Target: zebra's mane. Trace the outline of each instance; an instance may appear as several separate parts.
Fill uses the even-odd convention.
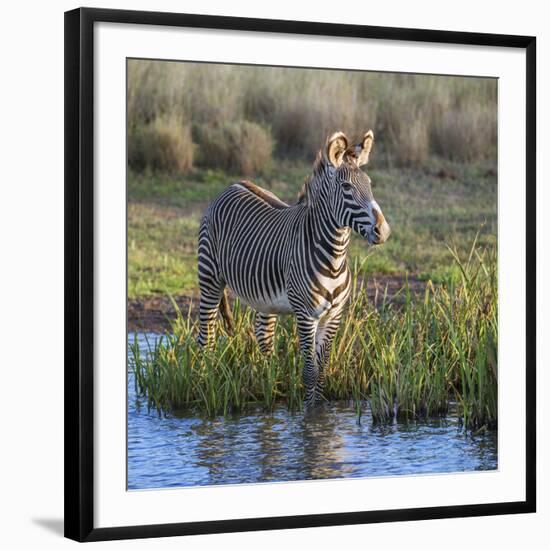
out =
[[[326,169],[327,159],[320,149],[317,154],[317,155],[313,165],[312,173],[306,177],[298,196],[297,203],[309,206],[313,203],[317,190],[317,184],[322,176],[322,172]],[[353,162],[357,158],[355,150],[353,148],[349,148],[344,155],[344,162]]]
[[[313,166],[312,174],[306,176],[305,180],[298,195],[298,204],[310,205],[312,202],[314,190],[314,185],[313,183],[317,178],[322,170],[323,166],[326,161],[321,151],[318,151]]]

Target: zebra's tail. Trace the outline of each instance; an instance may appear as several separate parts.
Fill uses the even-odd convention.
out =
[[[231,309],[229,305],[227,289],[226,287],[223,292],[220,304],[220,312],[225,324],[226,331],[230,336],[234,336],[234,321]]]

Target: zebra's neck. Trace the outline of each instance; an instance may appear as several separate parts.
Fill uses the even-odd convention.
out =
[[[332,274],[335,276],[340,273],[344,266],[349,245],[351,229],[348,227],[340,227],[337,223],[330,209],[323,206],[319,203],[308,208],[305,216],[306,228],[306,236],[310,241],[312,245],[312,250],[314,254],[325,268],[329,268]]]

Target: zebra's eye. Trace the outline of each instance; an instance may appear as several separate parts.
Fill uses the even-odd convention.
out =
[[[345,190],[350,190],[352,187],[352,185],[348,182],[343,182],[342,185]]]

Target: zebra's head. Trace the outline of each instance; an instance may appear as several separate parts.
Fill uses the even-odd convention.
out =
[[[359,144],[350,146],[346,137],[342,132],[335,133],[327,140],[324,157],[327,169],[325,173],[328,177],[330,189],[329,194],[332,211],[339,225],[349,227],[365,238],[372,244],[382,244],[387,240],[390,234],[390,227],[385,218],[380,207],[373,197],[370,177],[360,168],[368,163],[370,153],[374,139],[373,132],[369,129]]]

